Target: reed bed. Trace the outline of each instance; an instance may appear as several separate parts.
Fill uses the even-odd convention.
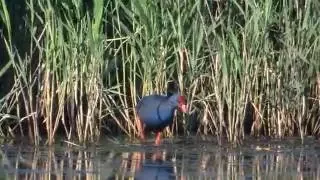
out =
[[[112,1],[94,0],[90,2],[83,1],[27,0],[17,3],[2,0],[0,5],[1,11],[1,53],[4,58],[1,62],[0,79],[3,86],[0,103],[0,132],[2,136],[29,136],[35,145],[43,141],[53,145],[57,133],[62,134],[66,139],[82,143],[99,141],[101,132],[111,134],[125,134],[131,137],[136,137],[137,131],[134,108],[137,101],[145,94],[166,92],[168,81],[178,82],[180,92],[187,97],[191,108],[191,115],[178,115],[173,126],[168,129],[166,135],[198,133],[215,135],[220,141],[225,137],[232,143],[240,143],[246,134],[279,138],[287,136],[300,136],[302,140],[308,135],[318,136],[320,124],[320,60],[320,25],[319,21],[320,5],[319,1],[273,1],[222,0],[188,1]],[[20,7],[20,11],[15,11],[13,7]]]

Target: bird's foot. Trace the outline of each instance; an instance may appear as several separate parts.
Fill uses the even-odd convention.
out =
[[[141,132],[139,136],[142,141],[145,140],[145,137],[143,132]]]
[[[161,144],[161,133],[159,132],[156,133],[155,145],[158,146]]]

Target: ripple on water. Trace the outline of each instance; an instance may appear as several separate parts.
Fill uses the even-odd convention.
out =
[[[153,145],[151,141],[144,144],[137,144],[125,143],[121,144],[109,143],[89,148],[60,146],[50,147],[37,147],[16,144],[14,145],[6,144],[1,146],[1,165],[0,176],[9,179],[31,179],[31,177],[38,179],[49,178],[47,177],[66,179],[72,178],[91,179],[118,179],[134,177],[136,179],[220,179],[255,179],[259,178],[266,179],[315,179],[320,178],[320,147],[317,142],[310,139],[303,146],[298,139],[268,140],[249,140],[244,142],[243,145],[233,148],[230,146],[218,146],[216,142],[212,140],[205,140],[195,137],[191,138],[167,139],[163,144],[157,147]]]

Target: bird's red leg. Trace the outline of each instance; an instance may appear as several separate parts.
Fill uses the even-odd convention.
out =
[[[139,135],[142,140],[144,140],[145,136],[144,138],[144,131],[143,124],[139,117],[137,117],[138,122],[137,123]]]
[[[155,145],[160,145],[161,141],[161,132],[157,132],[156,135]]]

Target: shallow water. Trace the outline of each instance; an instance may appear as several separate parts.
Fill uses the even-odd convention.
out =
[[[218,146],[213,140],[204,140],[199,137],[191,138],[167,140],[159,147],[155,147],[152,142],[143,144],[125,143],[118,144],[114,143],[106,143],[102,145],[86,148],[74,146],[60,145],[51,148],[45,147],[40,147],[36,148],[26,145],[13,145],[9,144],[1,145],[1,158],[0,179],[104,179],[133,179],[146,180],[161,179],[165,180],[170,179],[320,179],[320,146],[316,140],[308,139],[303,146],[299,139],[273,140],[247,140],[241,146],[234,148],[227,146]]]

